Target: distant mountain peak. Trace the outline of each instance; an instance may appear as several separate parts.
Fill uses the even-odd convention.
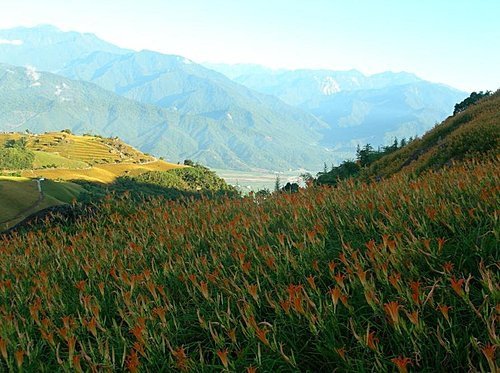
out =
[[[320,85],[320,89],[323,94],[327,96],[337,93],[341,91],[341,88],[338,82],[331,76],[324,77],[320,82],[319,78],[318,81]]]
[[[25,26],[0,30],[0,62],[8,63],[13,65],[22,66],[30,65],[35,67],[40,70],[54,72],[59,70],[72,61],[86,56],[91,53],[98,51],[120,54],[128,53],[129,51],[118,47],[103,40],[91,33],[81,33],[73,31],[64,31],[52,25],[43,24],[31,27]]]

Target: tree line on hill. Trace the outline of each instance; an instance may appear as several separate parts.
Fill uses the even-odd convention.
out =
[[[494,94],[490,91],[472,92],[470,96],[455,105],[452,121],[442,123],[426,134],[422,139],[410,137],[408,140],[404,138],[399,141],[395,138],[393,144],[375,149],[371,144],[367,144],[362,147],[358,145],[355,160],[344,160],[339,166],[332,166],[329,170],[325,162],[323,171],[318,173],[315,178],[309,173],[305,173],[300,176],[307,184],[336,186],[339,181],[356,177],[367,179],[370,175],[376,175],[371,166],[383,157],[386,162],[396,162],[393,158],[387,156],[403,148],[403,153],[413,152],[417,147],[417,151],[423,151],[422,147],[427,148],[431,147],[433,143],[437,142],[444,146],[443,140],[452,131],[471,120],[470,115],[462,116],[457,115]],[[484,122],[482,126],[474,125],[479,129],[483,136],[477,133],[469,132],[464,144],[456,139],[448,141],[451,145],[449,145],[447,151],[442,150],[427,161],[436,168],[438,168],[452,159],[461,159],[470,153],[477,154],[487,154],[491,149],[495,149],[497,135],[492,134],[488,135],[494,128],[484,127]],[[274,189],[274,193],[293,193],[299,190],[299,185],[295,183],[288,183],[282,186],[277,176]],[[256,192],[257,197],[266,197],[272,193],[267,189]],[[381,178],[377,175],[376,179]]]
[[[133,199],[140,200],[154,196],[159,196],[169,199],[175,199],[189,197],[197,198],[204,197],[231,196],[238,196],[239,193],[236,188],[228,184],[214,172],[204,166],[191,162],[189,167],[164,171],[152,171],[134,176],[122,176],[118,178],[111,184],[105,184],[96,183],[80,180],[74,182],[81,184],[88,193],[79,197],[81,201],[94,201],[111,193],[118,194],[128,193]]]
[[[478,92],[472,92],[470,96],[462,101],[463,102],[458,103],[455,105],[453,115],[455,115],[463,111],[472,105],[476,104],[477,102],[486,97],[488,97],[492,95],[492,91],[480,91]]]
[[[407,141],[404,137],[401,141],[395,139],[392,145],[380,147],[378,149],[374,149],[370,143],[362,147],[358,146],[356,153],[356,158],[353,160],[345,160],[338,166],[332,166],[330,170],[327,169],[326,163],[323,171],[318,173],[315,182],[320,185],[336,185],[338,181],[350,178],[359,175],[362,170],[381,158],[396,151],[414,141],[416,138],[410,137]]]

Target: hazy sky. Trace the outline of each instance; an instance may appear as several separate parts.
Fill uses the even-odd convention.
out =
[[[468,91],[500,88],[500,0],[235,0],[0,0],[0,28],[48,23],[63,29],[94,33],[106,40],[131,49],[150,49],[184,56],[199,62],[256,63],[272,67],[299,68],[356,69],[369,74],[388,70],[412,72],[428,80],[445,83]]]

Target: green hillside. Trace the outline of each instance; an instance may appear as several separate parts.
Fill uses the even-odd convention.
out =
[[[77,184],[69,182],[58,182],[51,180],[45,180],[41,182],[42,193],[39,192],[36,180],[22,177],[12,177],[0,176],[0,231],[10,228],[27,217],[49,207],[70,203],[79,198],[80,193],[84,192],[84,188]]]
[[[0,131],[11,132],[21,132],[27,130],[36,133],[57,131],[66,128],[77,134],[96,133],[106,137],[117,137],[143,151],[176,162],[190,159],[216,168],[251,169],[255,168],[279,170],[306,168],[317,169],[321,164],[322,160],[330,154],[326,148],[319,146],[321,123],[313,117],[297,111],[276,100],[265,97],[256,97],[244,87],[241,95],[233,84],[228,84],[227,89],[220,92],[215,88],[203,93],[199,99],[200,107],[189,109],[199,98],[193,97],[187,100],[185,109],[163,108],[133,101],[103,89],[94,84],[72,80],[56,75],[0,64]],[[234,95],[234,102],[221,109],[215,109],[221,102]],[[204,111],[205,103],[209,99],[215,100],[213,105]],[[206,77],[200,84],[216,84]],[[227,79],[216,73],[212,73],[222,80]],[[174,97],[179,95],[174,92],[170,92]]]
[[[97,136],[79,136],[66,132],[53,132],[38,135],[34,134],[4,133],[0,135],[0,157],[9,144],[23,144],[23,149],[34,154],[32,166],[23,168],[5,169],[4,158],[0,158],[0,181],[0,231],[11,227],[28,217],[46,208],[69,203],[85,195],[88,200],[89,191],[85,188],[84,181],[102,184],[111,183],[125,175],[139,175],[146,172],[161,172],[184,167],[165,162],[144,154],[116,138],[104,138]],[[45,178],[41,183],[41,193],[38,189],[37,179]]]
[[[477,161],[435,173],[423,173],[416,179],[401,173],[379,183],[341,182],[337,188],[312,187],[293,194],[277,193],[264,199],[198,199],[175,201],[156,198],[139,201],[122,194],[88,206],[75,206],[76,217],[62,214],[0,238],[0,352],[0,371],[10,371],[21,365],[25,371],[100,371],[181,371],[346,372],[390,372],[402,367],[424,372],[499,371],[494,351],[497,340],[495,325],[498,315],[498,190],[498,161]]]
[[[19,173],[23,176],[33,178],[43,178],[58,180],[85,180],[104,183],[110,183],[120,176],[129,175],[138,175],[144,172],[159,171],[166,171],[184,166],[163,161],[141,152],[117,138],[104,138],[100,136],[86,135],[82,136],[72,134],[68,132],[50,132],[42,134],[32,134],[6,133],[0,134],[0,149],[10,142],[15,141],[21,141],[25,143],[26,149],[34,153],[34,159],[32,167],[16,170],[3,170],[5,174]],[[0,171],[2,166],[0,162]]]
[[[187,166],[168,163],[143,153],[116,138],[106,138],[91,135],[79,136],[65,131],[40,134],[30,134],[8,133],[0,134],[0,173],[7,176],[0,176],[0,231],[8,228],[41,210],[76,200],[95,201],[110,194],[131,194],[138,199],[160,196],[171,199],[186,197],[214,196],[221,194],[237,195],[236,190],[207,168],[194,164]],[[16,150],[16,154],[33,153],[32,165],[21,168],[4,167],[20,164],[19,157],[8,163],[2,156],[4,150]],[[42,190],[38,190],[38,179]]]
[[[455,114],[433,128],[420,138],[397,141],[392,145],[383,147],[376,150],[370,144],[358,149],[356,160],[346,160],[336,167],[319,173],[317,180],[319,184],[336,184],[339,180],[354,177],[359,177],[365,180],[372,179],[378,180],[402,172],[416,175],[429,170],[437,170],[450,165],[454,162],[472,159],[494,159],[500,155],[500,90],[493,94],[485,93],[483,98],[476,102],[469,97],[456,105]],[[471,97],[479,96],[474,92]]]
[[[461,112],[450,117],[420,138],[400,149],[373,163],[366,172],[366,176],[380,176],[385,177],[400,171],[420,173],[427,170],[438,169],[455,161],[477,158],[494,157],[500,155],[500,90],[496,93]]]

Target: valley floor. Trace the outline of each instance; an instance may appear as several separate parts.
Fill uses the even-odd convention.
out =
[[[218,176],[224,179],[228,184],[239,187],[244,194],[251,191],[255,192],[263,189],[274,190],[277,176],[279,177],[280,185],[283,186],[288,182],[293,183],[301,181],[300,174],[305,171],[288,171],[282,172],[260,171],[244,171],[220,169],[214,169]]]

